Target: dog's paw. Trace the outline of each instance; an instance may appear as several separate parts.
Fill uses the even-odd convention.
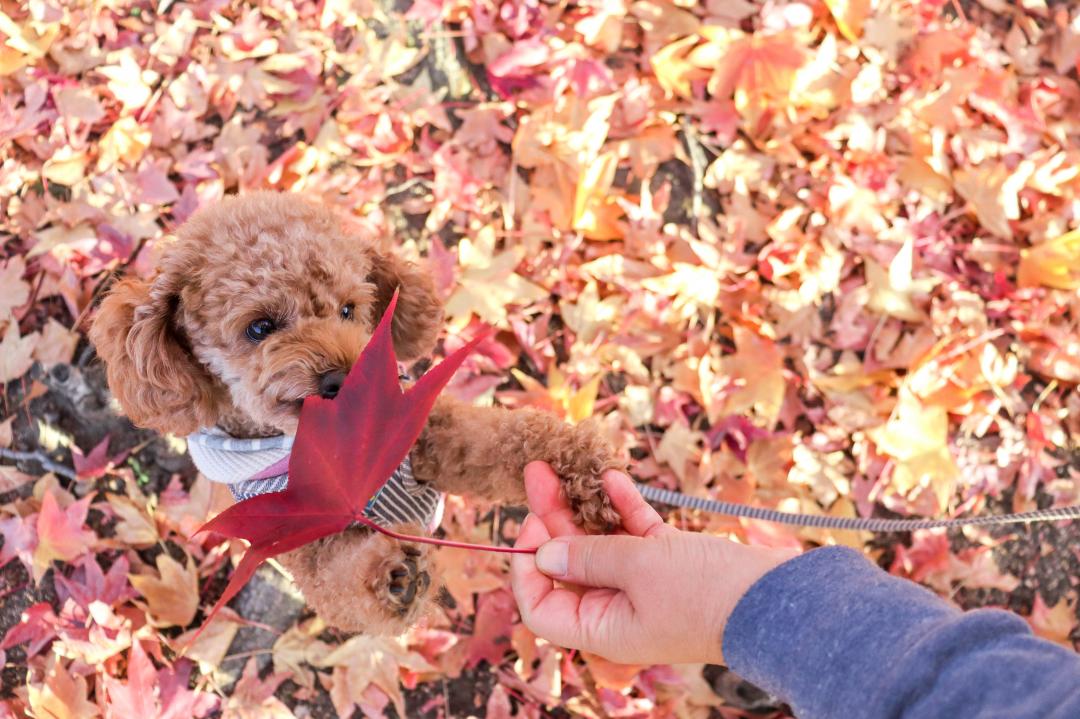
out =
[[[607,533],[619,527],[621,519],[603,488],[599,473],[571,471],[565,471],[559,474],[563,481],[562,488],[569,505],[574,514],[574,521],[588,533]]]
[[[621,519],[604,490],[601,475],[607,470],[621,466],[593,423],[586,423],[573,428],[573,439],[569,446],[570,450],[551,464],[555,472],[561,478],[563,494],[574,513],[574,521],[589,533],[610,532],[620,525]]]
[[[424,615],[429,606],[434,573],[429,563],[429,546],[405,543],[365,528],[353,528],[319,540],[281,556],[282,564],[288,569],[308,603],[329,626],[345,631],[384,635],[402,633]],[[421,528],[405,525],[394,528],[405,533],[419,534]]]
[[[400,617],[407,617],[412,613],[415,606],[426,597],[431,585],[431,579],[427,569],[426,555],[412,545],[403,545],[400,563],[391,564],[380,586],[376,587],[376,595],[388,607],[390,612]]]

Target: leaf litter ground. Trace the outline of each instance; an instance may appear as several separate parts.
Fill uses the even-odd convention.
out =
[[[35,0],[3,15],[0,187],[4,240],[0,263],[0,447],[11,454],[0,469],[0,629],[5,635],[2,686],[5,711],[82,717],[137,708],[152,717],[166,696],[195,715],[248,716],[476,716],[788,716],[784,709],[716,667],[626,671],[539,642],[504,607],[505,559],[443,550],[449,580],[438,617],[400,641],[342,637],[319,626],[272,565],[263,567],[184,659],[176,651],[225,589],[243,546],[194,536],[204,519],[223,505],[173,440],[134,430],[113,413],[80,321],[116,270],[145,274],[168,230],[226,191],[266,186],[312,194],[356,216],[376,236],[429,263],[449,307],[443,357],[489,326],[497,332],[459,372],[449,391],[476,401],[544,407],[573,421],[598,416],[643,479],[689,492],[803,512],[892,516],[1019,511],[1077,501],[1080,358],[1077,321],[1080,10],[1065,2],[708,2],[701,5],[653,0],[554,6],[529,0],[391,3],[104,3],[96,13]],[[677,525],[775,544],[844,543],[965,607],[1006,606],[1024,615],[1040,635],[1077,646],[1077,530],[1071,526],[878,536],[794,530],[675,512]],[[512,542],[521,513],[451,500],[441,531],[450,540]]]

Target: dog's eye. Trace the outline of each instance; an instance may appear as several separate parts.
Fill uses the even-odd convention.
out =
[[[247,338],[254,342],[261,342],[271,335],[277,328],[277,326],[274,321],[268,318],[260,318],[250,323],[246,329],[245,333]]]
[[[349,303],[344,305],[341,309],[340,314],[341,318],[346,320],[350,320],[354,319],[355,315],[355,308],[353,303]]]

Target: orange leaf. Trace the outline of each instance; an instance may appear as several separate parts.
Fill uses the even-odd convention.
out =
[[[1077,623],[1074,608],[1067,599],[1063,598],[1053,607],[1049,607],[1037,592],[1035,601],[1029,621],[1035,633],[1044,638],[1062,645],[1072,650],[1073,644],[1070,636]]]
[[[613,663],[599,656],[583,651],[581,655],[589,668],[589,672],[598,687],[622,691],[632,687],[639,673],[647,667],[640,665],[630,665]]]
[[[1022,251],[1017,283],[1022,287],[1044,286],[1065,290],[1073,290],[1080,289],[1080,230],[1073,230],[1053,240]]]
[[[870,10],[869,0],[825,0],[825,4],[832,14],[839,30],[844,37],[850,41],[856,42],[862,34],[863,24]]]
[[[87,497],[71,504],[66,509],[61,509],[55,498],[50,492],[44,495],[36,527],[39,541],[34,553],[34,562],[35,574],[43,573],[53,560],[70,561],[90,550],[96,539],[94,532],[83,528],[91,498]]]
[[[132,586],[147,600],[148,610],[156,625],[161,627],[170,626],[186,627],[193,620],[199,606],[198,580],[197,573],[190,557],[187,558],[186,568],[165,552],[157,557],[156,564],[159,576],[148,575],[129,575]]]
[[[617,221],[625,214],[615,199],[619,193],[613,193],[612,188],[618,164],[618,159],[614,152],[605,152],[582,169],[576,189],[572,227],[582,232],[586,238],[597,240],[621,238],[623,233]]]
[[[714,32],[707,33],[717,38],[719,42],[710,42],[691,53],[690,62],[701,67],[715,67],[714,72],[709,81],[709,90],[714,96],[724,98],[734,93],[736,108],[742,111],[751,106],[767,105],[786,100],[793,83],[796,72],[805,64],[807,57],[793,33],[788,31],[770,35],[749,35],[730,41]]]

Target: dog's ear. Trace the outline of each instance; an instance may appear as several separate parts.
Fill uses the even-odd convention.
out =
[[[431,273],[391,252],[372,250],[373,266],[369,280],[376,285],[376,321],[385,311],[395,290],[400,289],[392,327],[394,347],[399,360],[408,361],[424,356],[433,350],[439,330],[443,322],[443,305],[436,291]]]
[[[106,366],[109,386],[128,417],[137,425],[166,433],[185,435],[217,421],[217,395],[212,378],[192,356],[185,337],[174,322],[179,300],[179,283],[162,273],[152,282],[130,279],[120,282],[103,301],[90,330],[89,337]]]

